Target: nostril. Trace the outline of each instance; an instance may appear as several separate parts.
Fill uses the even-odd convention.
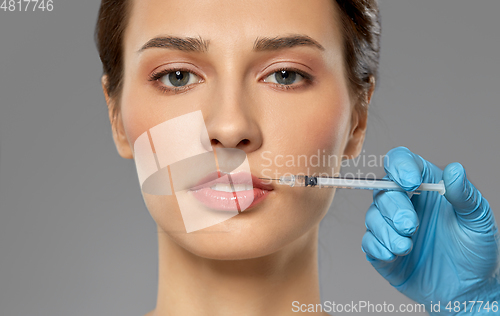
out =
[[[249,139],[244,139],[238,142],[237,144],[228,142],[227,143],[223,143],[217,139],[213,138],[215,139],[211,139],[211,146],[213,147],[217,146],[226,147],[231,147],[235,146],[235,148],[244,147],[248,146],[251,143]],[[236,146],[234,145],[236,144]]]
[[[214,146],[218,144],[220,144],[220,142],[216,139],[212,139],[211,141],[211,145]]]

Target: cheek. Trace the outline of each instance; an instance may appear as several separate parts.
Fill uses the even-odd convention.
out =
[[[158,120],[159,116],[152,109],[151,101],[147,99],[147,97],[141,93],[140,89],[129,87],[125,83],[121,100],[121,113],[125,131],[130,144],[133,144],[137,137],[153,126],[162,123]]]
[[[279,122],[268,135],[272,136],[264,150],[269,150],[270,153],[265,155],[272,161],[266,160],[265,176],[273,178],[288,174],[310,174],[335,176],[339,171],[341,159],[349,134],[351,114],[351,104],[347,89],[342,84],[330,84],[328,88],[315,90],[315,93],[301,99],[291,99],[285,104],[279,104],[281,113]],[[277,212],[282,215],[289,227],[293,227],[298,230],[307,229],[319,222],[326,213],[335,193],[333,189],[291,188],[285,186],[277,188],[282,192],[276,195],[276,204],[281,206]]]
[[[139,74],[134,70],[127,70],[126,68],[125,72],[123,90],[121,98],[121,113],[126,134],[130,143],[133,144],[137,137],[149,129],[170,119],[186,113],[173,110],[169,106],[172,101],[167,101],[163,95],[153,92],[151,86],[144,76]]]
[[[134,148],[134,144],[137,138],[152,127],[157,125],[169,119],[165,112],[161,113],[156,109],[161,108],[161,103],[150,97],[145,89],[140,87],[140,82],[129,81],[126,77],[121,98],[120,111],[122,118],[125,132],[131,148]],[[168,233],[185,233],[184,225],[175,195],[164,196],[148,194],[141,190],[142,195],[147,208],[155,222],[160,225],[161,229]]]
[[[300,101],[294,101],[307,106],[300,106],[295,107],[296,111],[291,110],[280,122],[279,128],[272,131],[282,136],[279,139],[281,143],[287,145],[274,144],[282,151],[289,151],[285,153],[305,154],[308,155],[317,154],[318,149],[330,155],[341,155],[345,146],[349,131],[351,112],[351,105],[347,90],[341,87],[336,87],[332,84],[330,88],[317,91],[306,99]],[[310,100],[314,100],[313,104]]]
[[[340,103],[332,106],[326,110],[320,112],[315,118],[311,117],[309,120],[309,125],[308,134],[309,138],[312,142],[312,146],[318,149],[324,149],[331,154],[340,154],[343,149],[348,131],[348,124],[350,116],[350,107],[349,103],[338,102]]]
[[[164,196],[152,195],[142,192],[143,198],[147,208],[149,210],[150,214],[157,224],[161,227],[162,231],[169,233],[185,233],[184,223],[179,209],[175,195],[168,196]]]
[[[315,119],[316,124],[312,124],[311,133],[314,133],[316,141],[316,145],[320,148],[324,149],[335,155],[340,154],[345,144],[349,130],[349,125],[351,113],[351,105],[347,89],[342,85],[338,85],[336,89],[330,89],[329,92],[322,97],[318,97],[318,112]],[[312,116],[310,119],[313,120]]]

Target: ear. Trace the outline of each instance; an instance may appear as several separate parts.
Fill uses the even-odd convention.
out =
[[[350,132],[344,153],[344,157],[347,159],[352,159],[357,157],[361,152],[364,141],[366,134],[368,114],[368,107],[371,101],[372,96],[375,88],[375,78],[372,76],[370,76],[370,87],[366,95],[366,99],[364,101],[363,109],[359,109],[357,105],[355,109],[353,109],[351,119],[351,127]]]
[[[112,133],[116,148],[120,156],[127,159],[133,159],[133,154],[124,129],[123,122],[120,111],[116,111],[116,113],[113,113],[117,105],[117,100],[110,97],[108,92],[107,85],[108,76],[104,74],[101,79],[101,83],[108,109],[108,114],[110,121],[112,129]]]

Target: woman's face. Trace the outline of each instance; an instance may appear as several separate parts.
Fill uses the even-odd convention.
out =
[[[123,138],[114,138],[122,156],[130,158],[134,142],[137,137],[153,126],[187,113],[201,110],[212,146],[241,149],[246,152],[252,174],[257,177],[275,178],[287,174],[333,174],[339,171],[341,155],[357,155],[364,136],[363,124],[356,126],[360,118],[353,109],[349,95],[345,73],[339,17],[332,0],[305,1],[301,0],[252,1],[238,0],[137,0],[133,1],[124,39],[124,82],[120,105],[120,114],[123,124],[117,127]],[[238,259],[262,256],[276,251],[314,230],[326,213],[333,198],[334,190],[324,189],[296,188],[272,184],[264,199],[240,214],[213,226],[186,234],[175,195],[160,196],[143,193],[145,202],[161,233],[166,234],[185,249],[199,256],[223,259]],[[209,45],[203,51],[189,51],[163,47],[152,47],[139,51],[147,42],[154,38],[167,36],[201,38]],[[284,41],[254,47],[258,40],[292,36],[307,36],[310,41]],[[182,69],[184,81],[179,84],[171,74],[151,80],[154,75],[170,69]]]

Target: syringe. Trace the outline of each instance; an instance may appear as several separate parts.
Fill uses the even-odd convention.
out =
[[[387,179],[364,179],[354,178],[326,177],[320,177],[301,175],[292,175],[288,176],[283,176],[278,179],[261,178],[259,179],[274,180],[278,180],[278,183],[282,185],[288,185],[292,187],[341,188],[357,189],[376,190],[391,190],[406,191],[400,187],[397,183]],[[438,183],[423,183],[412,193],[419,194],[423,191],[437,191],[440,195],[445,195],[445,187],[442,180]]]

